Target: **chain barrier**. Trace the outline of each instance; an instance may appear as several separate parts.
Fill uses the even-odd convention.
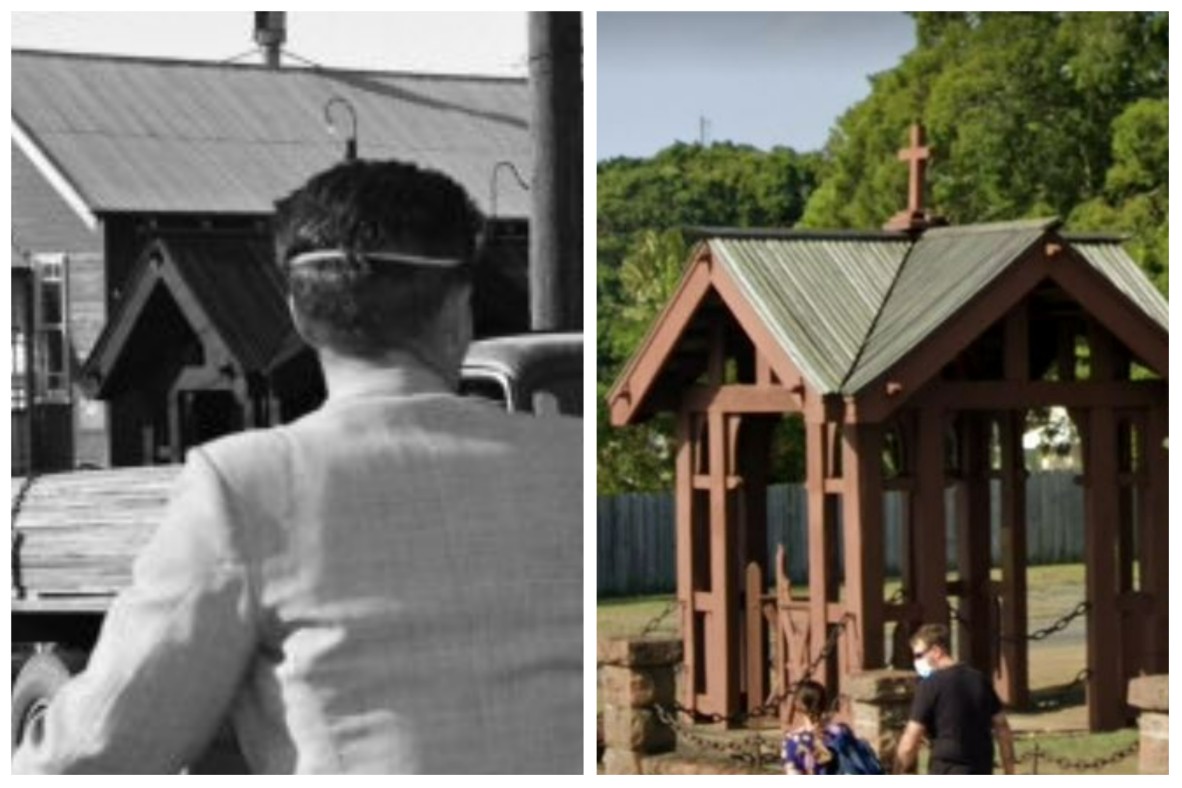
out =
[[[679,704],[675,704],[672,712],[659,704],[654,704],[653,709],[659,721],[671,728],[680,739],[699,749],[716,753],[737,760],[756,769],[773,762],[777,757],[774,745],[766,745],[762,737],[757,734],[752,734],[738,741],[730,742],[715,740],[702,735],[679,722],[676,717],[679,712],[692,716],[690,712]]]
[[[1087,614],[1091,608],[1091,603],[1085,600],[1080,602],[1069,612],[1058,619],[1054,623],[1023,636],[998,636],[1001,641],[1008,642],[1034,642],[1041,641],[1065,629],[1076,619]],[[969,626],[971,622],[955,607],[949,604],[949,611],[952,618],[962,625]]]
[[[1048,763],[1073,773],[1087,773],[1115,765],[1138,753],[1140,746],[1139,738],[1134,738],[1130,743],[1106,755],[1095,758],[1075,759],[1057,756],[1045,749],[1038,740],[1034,741],[1031,749],[1024,755],[1020,756],[1015,752],[1015,765],[1031,764],[1031,774],[1038,774],[1039,763]]]
[[[661,627],[661,626],[673,612],[680,609],[680,600],[674,599],[656,616],[647,623],[638,636],[642,639],[647,637]]]
[[[1076,619],[1087,614],[1090,610],[1091,604],[1086,600],[1080,602],[1074,609],[1046,627],[1042,628],[1023,637],[1002,636],[1001,640],[1009,642],[1034,641],[1041,641],[1065,629]]]

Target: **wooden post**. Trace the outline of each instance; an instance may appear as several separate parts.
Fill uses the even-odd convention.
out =
[[[697,640],[694,598],[694,535],[693,531],[694,513],[693,481],[694,469],[693,460],[695,452],[694,415],[688,411],[681,411],[677,424],[676,485],[676,539],[677,595],[681,610],[681,630],[684,659],[684,675],[682,705],[690,709],[696,709],[696,693],[695,680],[697,663],[701,656],[694,650]]]
[[[825,422],[806,422],[806,447],[809,572],[809,641],[810,661],[819,654],[824,645],[828,628],[828,607],[832,569],[830,565],[830,536],[828,530],[829,509],[825,495],[826,457],[828,430]],[[827,686],[830,682],[828,665],[822,662],[813,675],[813,679]],[[798,681],[801,676],[791,676],[790,681]]]
[[[1118,454],[1118,505],[1117,532],[1116,587],[1118,593],[1123,594],[1133,591],[1133,571],[1135,559],[1133,548],[1136,519],[1135,497],[1139,472],[1134,463],[1134,455],[1137,450],[1134,445],[1143,435],[1143,427],[1132,419],[1118,418],[1117,426]]]
[[[1147,646],[1149,653],[1147,662],[1151,673],[1168,673],[1169,618],[1168,613],[1169,591],[1168,573],[1169,567],[1169,503],[1168,452],[1164,445],[1168,432],[1168,404],[1163,402],[1147,413],[1143,458],[1147,478],[1141,520],[1140,559],[1141,587],[1152,599],[1152,616]]]
[[[843,434],[844,468],[843,528],[845,573],[845,608],[855,619],[846,626],[856,628],[856,637],[851,640],[848,670],[853,673],[884,666],[883,622],[884,536],[882,459],[883,443],[882,426],[878,424],[847,424]]]
[[[1085,529],[1086,586],[1091,609],[1088,621],[1088,665],[1090,672],[1088,687],[1089,725],[1093,731],[1112,730],[1125,725],[1126,717],[1121,613],[1118,606],[1119,576],[1117,553],[1121,511],[1120,501],[1119,422],[1112,407],[1101,406],[1091,409],[1088,419],[1086,474],[1087,483]],[[1111,381],[1117,376],[1119,367],[1118,348],[1110,333],[1095,321],[1088,321],[1088,335],[1092,381]]]
[[[762,598],[767,588],[767,490],[770,444],[774,424],[778,417],[744,416],[738,444],[738,471],[742,478],[743,522],[739,525],[743,529],[745,550],[741,558],[746,575],[745,590],[744,643],[747,710],[754,711],[761,707],[766,697],[769,660],[768,633],[762,611]]]
[[[944,495],[945,478],[944,469],[944,414],[935,408],[925,407],[919,413],[916,453],[916,488],[910,513],[912,521],[912,550],[917,559],[915,568],[916,586],[916,597],[921,607],[924,623],[948,623],[947,590],[947,546]]]
[[[984,414],[977,412],[965,412],[960,419],[962,479],[957,492],[958,565],[962,591],[959,607],[960,659],[988,674],[992,670],[989,638],[991,629],[990,571],[991,557],[987,424]]]
[[[1001,458],[1000,534],[1002,569],[1002,599],[1000,627],[1001,641],[999,670],[994,684],[1003,702],[1010,707],[1025,708],[1029,703],[1028,643],[1024,640],[1028,625],[1027,600],[1027,582],[1026,473],[1022,440],[1025,424],[1024,413],[1008,412],[1002,415],[999,423]]]
[[[736,558],[729,546],[734,542],[734,525],[729,516],[727,481],[729,470],[727,466],[727,416],[721,409],[713,408],[708,412],[710,469],[709,478],[710,512],[710,540],[711,608],[707,616],[706,636],[707,706],[704,711],[732,717],[739,709],[740,670]]]
[[[1087,597],[1091,605],[1087,634],[1089,678],[1088,683],[1088,703],[1089,725],[1092,731],[1112,730],[1125,725],[1124,692],[1120,665],[1121,631],[1119,614],[1116,604],[1115,569],[1116,525],[1119,514],[1117,475],[1117,433],[1115,416],[1111,408],[1095,408],[1090,411],[1087,447],[1085,548]]]

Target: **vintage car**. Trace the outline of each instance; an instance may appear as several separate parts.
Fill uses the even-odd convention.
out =
[[[582,416],[582,335],[577,333],[540,333],[483,339],[472,344],[462,367],[460,388],[462,393],[503,403],[509,411],[531,413],[541,416],[554,414]]]

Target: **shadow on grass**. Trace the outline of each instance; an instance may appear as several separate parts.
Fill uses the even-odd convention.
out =
[[[1035,714],[1058,711],[1067,707],[1086,705],[1086,689],[1084,683],[1077,681],[1073,681],[1066,684],[1043,687],[1031,691],[1029,708],[1025,710],[1026,713]]]

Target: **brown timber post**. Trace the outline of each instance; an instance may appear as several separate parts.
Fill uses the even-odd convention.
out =
[[[1025,639],[1028,623],[1027,594],[1027,551],[1026,485],[1027,475],[1022,440],[1025,428],[1025,410],[1008,410],[997,413],[1000,468],[1000,541],[1002,572],[999,630],[1000,638],[995,688],[1003,702],[1010,707],[1025,708],[1029,703],[1029,678],[1028,643]],[[1030,341],[1029,302],[1025,301],[1012,309],[1004,324],[1004,376],[1008,382],[1025,383],[1030,379]]]
[[[882,667],[884,663],[883,622],[884,547],[883,482],[883,433],[881,424],[847,424],[844,431],[843,450],[843,526],[845,577],[845,610],[855,618],[847,624],[847,634],[857,635],[849,640],[847,669],[851,674]]]
[[[1122,628],[1118,600],[1117,546],[1120,527],[1119,424],[1112,406],[1100,406],[1091,409],[1088,417],[1086,475],[1085,557],[1087,594],[1091,607],[1087,630],[1089,676],[1088,687],[1089,726],[1093,731],[1112,730],[1125,725],[1125,685],[1122,664]],[[1116,351],[1110,334],[1099,324],[1090,322],[1088,332],[1092,381],[1110,381],[1115,377],[1117,366]]]
[[[694,566],[694,497],[693,493],[695,442],[693,413],[684,409],[679,415],[677,426],[676,482],[676,538],[677,596],[680,607],[684,665],[681,705],[691,709],[696,708],[696,687],[697,665],[700,655],[696,653],[697,629],[694,599],[695,590]]]
[[[1003,702],[1010,707],[1025,708],[1029,703],[1028,643],[1025,639],[1028,624],[1027,601],[1027,580],[1026,473],[1022,440],[1025,423],[1024,413],[1011,411],[1001,414],[999,425],[1001,456],[1000,536],[1002,568],[1002,596],[1000,628],[1001,635],[999,672],[995,679],[995,687]]]
[[[742,498],[742,507],[745,553],[742,557],[745,590],[744,639],[746,707],[749,712],[759,709],[766,698],[769,661],[768,633],[762,610],[762,598],[767,589],[768,554],[767,549],[767,484],[770,444],[774,420],[764,416],[746,416],[739,432],[738,471],[742,478],[739,494]]]
[[[1151,623],[1147,647],[1149,651],[1148,661],[1151,673],[1168,673],[1169,618],[1168,613],[1169,584],[1168,580],[1169,558],[1169,504],[1168,451],[1165,447],[1168,433],[1168,404],[1164,401],[1159,405],[1150,409],[1146,419],[1144,464],[1146,469],[1147,483],[1142,519],[1140,551],[1141,588],[1152,597]]]
[[[944,437],[944,415],[941,410],[931,407],[922,407],[919,413],[916,450],[915,491],[910,509],[912,550],[915,557],[916,597],[921,605],[923,623],[948,623],[947,591],[947,545],[944,497],[945,476]]]
[[[1112,408],[1098,407],[1090,411],[1087,442],[1085,551],[1087,596],[1091,605],[1087,632],[1089,677],[1088,682],[1089,727],[1094,731],[1111,730],[1124,726],[1124,688],[1120,673],[1120,622],[1116,604],[1115,571],[1116,521],[1119,514],[1116,463],[1117,447],[1115,418]]]
[[[985,417],[982,412],[964,412],[959,421],[962,455],[961,463],[962,479],[957,489],[957,551],[961,594],[959,607],[960,659],[987,673],[992,673],[989,635],[991,614],[990,587],[991,546],[990,539],[990,494],[988,472],[988,443]]]
[[[737,561],[730,546],[735,542],[735,530],[728,504],[727,478],[729,474],[727,442],[729,433],[726,413],[714,406],[708,411],[709,437],[709,506],[711,598],[705,634],[707,695],[704,711],[731,717],[739,710],[740,673],[738,612]]]
[[[809,661],[817,658],[825,644],[828,628],[828,607],[831,585],[829,517],[829,508],[825,493],[829,428],[824,421],[806,421],[806,476],[809,559]],[[828,664],[822,660],[811,678],[828,686],[831,678]],[[800,681],[801,676],[790,676],[790,682]]]

